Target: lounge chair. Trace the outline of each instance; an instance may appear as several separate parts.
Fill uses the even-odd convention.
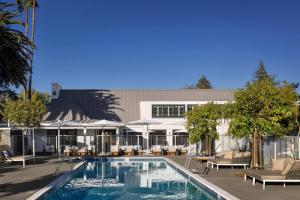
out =
[[[127,146],[124,152],[126,156],[131,156],[135,155],[135,151],[133,147],[131,146]]]
[[[80,149],[76,152],[80,155],[78,156],[86,156],[87,154],[87,148],[86,147],[83,147],[79,148]]]
[[[95,148],[95,146],[93,145],[89,145],[87,148],[87,152],[88,156],[92,156],[96,155]]]
[[[167,152],[167,153],[170,157],[171,155],[175,156],[176,154],[177,148],[174,146],[169,146]]]
[[[218,158],[213,159],[209,159],[207,162],[207,168],[210,164],[212,168],[215,166],[217,167],[217,170],[219,170],[219,166],[231,166],[232,168],[236,166],[243,167],[244,167],[245,170],[249,166],[251,159],[251,152],[246,151],[246,152],[228,151],[229,152],[225,152],[224,155],[223,155]]]
[[[157,156],[160,156],[162,154],[162,150],[160,145],[156,145],[158,146],[154,146],[152,150],[152,153]]]
[[[267,183],[283,183],[284,188],[285,187],[287,182],[288,183],[300,183],[300,160],[286,159],[273,159],[272,162],[272,169],[258,170],[251,169],[249,170],[245,170],[244,173],[244,180],[246,181],[248,177],[252,178],[252,182],[254,186],[256,182],[257,179],[263,183],[263,190],[265,190],[266,184]]]
[[[71,146],[66,145],[64,150],[64,154],[67,156],[71,156],[73,154],[73,150]]]
[[[28,155],[24,156],[13,156],[13,154],[11,152],[7,151],[3,151],[3,155],[4,155],[6,161],[9,162],[21,162],[23,163],[23,167],[25,167],[25,165],[26,161],[31,160],[33,160],[34,162],[35,158],[35,157],[31,155],[29,157]]]
[[[119,156],[120,154],[120,148],[116,145],[112,145],[111,148],[111,152],[112,156]]]

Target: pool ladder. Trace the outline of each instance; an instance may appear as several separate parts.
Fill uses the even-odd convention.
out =
[[[65,160],[64,158],[60,158],[59,163],[56,169],[54,174],[57,175],[59,172],[63,163]],[[67,159],[70,166],[70,171],[72,171],[74,167],[74,165],[73,160],[75,159],[68,156]]]

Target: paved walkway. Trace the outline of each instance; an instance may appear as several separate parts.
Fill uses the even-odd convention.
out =
[[[53,175],[58,165],[57,159],[45,158],[41,158],[37,160],[36,164],[29,164],[24,168],[20,165],[12,164],[14,165],[0,165],[0,199],[13,200],[20,200],[25,199],[31,196],[32,194],[48,184],[58,176]],[[70,165],[64,163],[61,168],[60,172],[65,172],[70,170]]]
[[[257,182],[255,186],[252,186],[252,180],[249,179],[248,181],[244,182],[242,175],[243,169],[220,168],[218,172],[216,169],[210,169],[207,175],[202,177],[233,195],[242,200],[293,200],[300,199],[300,185],[291,185],[287,184],[285,189],[282,184],[271,185],[267,184],[266,186],[266,190],[262,190],[262,183]],[[176,156],[172,157],[167,157],[181,165],[184,166],[186,158],[185,156]],[[191,162],[191,169],[196,167]],[[203,164],[206,166],[206,163]]]
[[[48,184],[58,176],[54,176],[54,172],[58,164],[57,159],[45,158],[39,159],[37,164],[32,164],[28,165],[24,168],[20,165],[0,166],[0,199],[15,200],[20,200],[25,199],[30,196],[35,192]],[[218,172],[216,169],[210,170],[207,176],[201,176],[204,178],[242,200],[293,200],[300,199],[300,185],[287,185],[285,189],[282,185],[267,185],[266,190],[262,190],[262,184],[258,183],[253,187],[251,181],[244,182],[241,176],[243,169],[225,169],[221,168]],[[169,158],[181,165],[184,166],[186,156],[170,156]],[[61,172],[67,172],[71,167],[67,164],[63,164]],[[191,163],[191,168],[194,168],[193,163]]]

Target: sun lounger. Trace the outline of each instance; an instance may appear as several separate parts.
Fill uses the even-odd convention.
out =
[[[71,156],[73,154],[73,150],[71,146],[65,146],[64,153],[66,156]]]
[[[157,156],[160,156],[162,154],[162,150],[160,145],[156,145],[158,146],[154,146],[152,150],[152,153]]]
[[[263,191],[264,189],[265,191],[266,183],[283,183],[284,188],[286,183],[300,183],[300,160],[286,159],[276,159],[278,160],[273,159],[272,164],[272,169],[260,170],[255,170],[253,169],[244,171],[244,180],[246,181],[248,177],[252,178],[252,182],[254,186],[257,180],[261,181],[263,184]]]
[[[169,146],[167,151],[168,155],[172,155],[175,156],[176,154],[177,148],[174,146]]]
[[[112,145],[111,148],[111,152],[112,156],[119,156],[120,154],[120,148],[116,145]]]
[[[76,152],[80,155],[78,156],[85,156],[87,153],[87,148],[85,147],[83,147],[81,148]]]
[[[10,156],[9,152],[7,151],[3,151],[3,154],[6,160],[6,161],[11,162],[21,162],[23,163],[23,167],[25,167],[25,165],[26,161],[30,160],[34,160],[35,158],[36,157],[29,155],[31,156],[25,155],[27,156]]]
[[[233,168],[234,166],[244,167],[245,170],[249,166],[251,159],[251,153],[247,151],[246,152],[228,151],[230,152],[225,152],[224,155],[223,155],[218,158],[213,159],[209,159],[207,162],[207,168],[210,164],[212,168],[215,166],[217,167],[217,170],[219,170],[219,166],[229,166]]]

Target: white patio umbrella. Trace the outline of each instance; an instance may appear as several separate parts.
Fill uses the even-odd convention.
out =
[[[87,126],[97,127],[99,127],[97,126],[102,127],[102,131],[101,135],[102,139],[102,155],[104,151],[104,127],[116,127],[123,126],[124,124],[119,122],[107,120],[103,119],[104,120],[98,120],[94,122],[87,124]],[[97,138],[96,141],[97,143]]]
[[[174,131],[174,133],[187,133],[189,132],[185,129],[181,129]]]
[[[154,120],[146,119],[141,119],[139,120],[128,122],[128,124],[135,125],[146,125],[147,127],[147,137],[148,135],[147,142],[147,149],[149,149],[149,144],[148,140],[149,136],[149,131],[148,126],[151,125],[162,124],[159,122]]]

